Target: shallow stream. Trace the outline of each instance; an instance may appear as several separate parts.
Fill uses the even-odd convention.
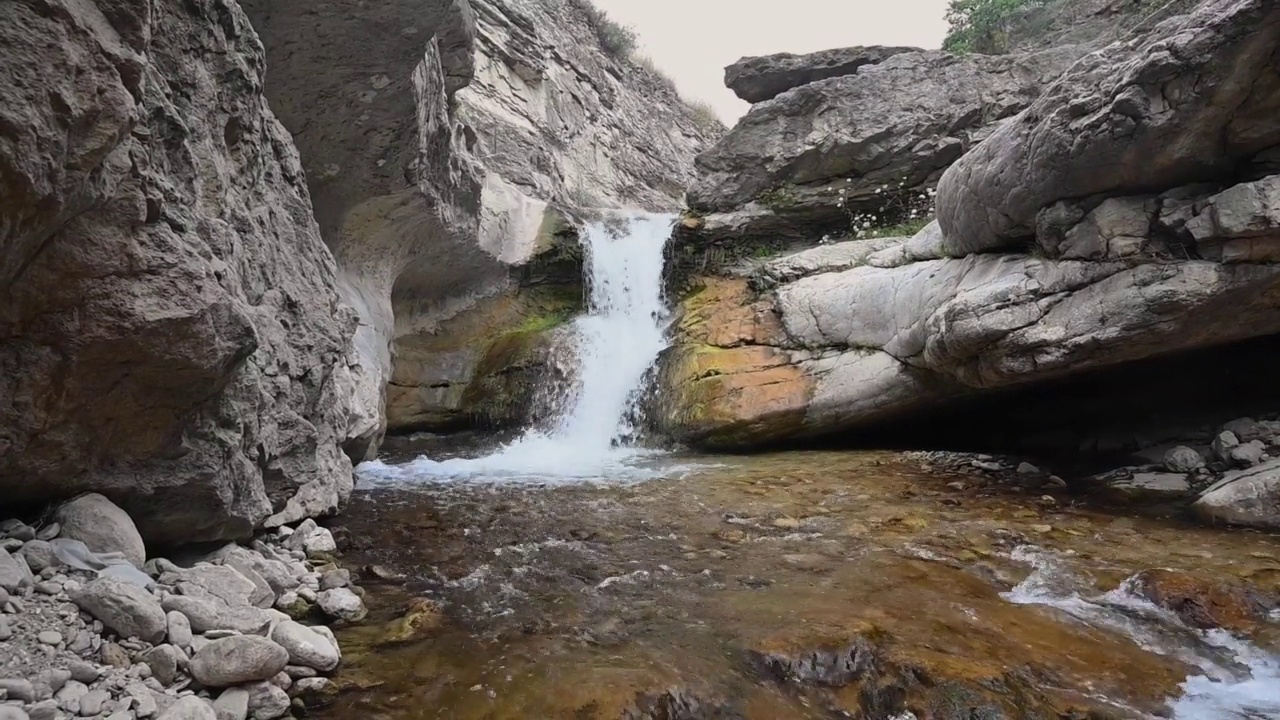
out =
[[[338,718],[1003,718],[1280,718],[1280,618],[1243,621],[1228,631],[1195,629],[1131,592],[1125,582],[1141,570],[1166,567],[1215,584],[1245,581],[1274,596],[1280,589],[1280,536],[1198,527],[1177,518],[1131,518],[1071,498],[1003,486],[976,472],[928,470],[922,457],[872,452],[794,452],[750,457],[656,457],[646,460],[649,480],[611,483],[440,474],[438,465],[364,466],[362,486],[342,519],[353,539],[349,565],[381,565],[405,580],[369,585],[370,622],[340,632],[347,656],[338,680],[346,691],[321,717]]]

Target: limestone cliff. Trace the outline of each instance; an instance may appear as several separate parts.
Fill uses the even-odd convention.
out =
[[[255,529],[337,511],[352,490],[351,463],[372,453],[385,429],[385,391],[395,369],[398,417],[512,414],[546,347],[544,333],[580,301],[572,218],[591,207],[627,205],[674,210],[691,172],[691,157],[713,134],[658,76],[581,38],[595,37],[587,7],[575,2],[436,1],[391,3],[236,0],[13,0],[0,11],[0,365],[0,496],[6,504],[35,506],[90,489],[108,495],[131,513],[149,542],[164,544],[249,536]]]
[[[508,423],[523,418],[543,333],[580,308],[581,294],[572,220],[592,208],[623,207],[676,211],[692,173],[692,159],[721,129],[698,119],[664,79],[634,61],[603,49],[587,6],[575,0],[482,0],[417,4],[310,3],[246,0],[245,4],[269,50],[268,96],[300,147],[323,235],[337,257],[344,297],[362,313],[357,345],[370,375],[365,394],[366,418],[380,418],[384,385],[387,417],[392,429],[446,429],[477,422]],[[382,428],[367,425],[365,437],[374,443]],[[519,388],[514,397],[492,388]],[[517,353],[513,337],[529,341]]]
[[[354,379],[348,356],[355,315],[339,304],[333,259],[322,243],[296,149],[263,98],[264,50],[243,12],[231,0],[90,2],[19,0],[5,4],[0,30],[0,214],[0,495],[7,506],[37,503],[91,489],[121,501],[151,541],[161,543],[245,536],[262,523],[273,525],[339,509],[351,488],[351,464],[338,447],[346,439]]]
[[[1194,11],[1136,31],[1073,62],[1018,110],[985,131],[987,138],[940,164],[934,149],[946,129],[922,124],[923,135],[895,136],[899,116],[921,105],[898,93],[907,106],[878,110],[880,122],[855,125],[860,136],[894,138],[857,146],[823,139],[846,135],[831,126],[807,139],[762,141],[752,128],[766,118],[788,116],[801,125],[827,123],[827,115],[807,116],[801,108],[849,107],[871,113],[844,96],[880,86],[892,64],[910,61],[903,52],[847,76],[805,84],[757,105],[720,146],[700,159],[703,205],[724,213],[689,222],[682,241],[686,249],[717,243],[758,245],[758,236],[722,218],[757,214],[751,198],[775,178],[817,179],[831,167],[849,168],[851,146],[889,150],[878,160],[939,177],[937,221],[912,236],[820,242],[825,226],[809,230],[810,250],[723,266],[718,278],[695,280],[683,303],[678,341],[664,362],[664,428],[681,440],[711,447],[746,447],[868,430],[898,419],[923,420],[955,401],[1132,363],[1280,332],[1280,179],[1277,175],[1280,9],[1265,0],[1206,0]],[[744,156],[766,158],[757,174],[737,174],[717,163]],[[876,163],[856,169],[854,186],[875,174]],[[1029,56],[1013,54],[1005,59],[1016,66]]]

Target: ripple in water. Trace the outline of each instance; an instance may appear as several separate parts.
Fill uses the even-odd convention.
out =
[[[674,216],[637,213],[590,226],[583,241],[587,256],[586,278],[590,291],[588,312],[574,321],[572,331],[577,359],[575,384],[563,406],[568,408],[550,430],[532,429],[495,453],[483,457],[434,460],[423,456],[397,467],[376,461],[360,464],[356,474],[367,484],[377,485],[443,481],[552,483],[557,482],[636,481],[670,476],[685,469],[674,466],[659,452],[633,446],[638,429],[633,426],[634,409],[646,376],[667,343],[668,310],[662,296],[663,251],[674,221]]]
[[[1014,552],[1013,559],[1032,565],[1033,570],[1028,577],[1002,596],[1012,603],[1053,607],[1089,625],[1124,634],[1148,651],[1177,658],[1200,669],[1202,674],[1191,676],[1181,685],[1182,695],[1169,701],[1174,720],[1280,720],[1280,659],[1242,639],[1222,630],[1200,631],[1186,626],[1175,616],[1132,592],[1128,584],[1094,598],[1081,594],[1079,581],[1052,554],[1034,547],[1023,547]]]

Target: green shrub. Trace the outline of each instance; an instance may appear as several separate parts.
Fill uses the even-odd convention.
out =
[[[1044,4],[1049,0],[950,0],[946,16],[950,28],[942,47],[950,52],[963,53],[1002,54],[1009,50],[1009,31],[1014,21],[1030,8]]]
[[[628,59],[637,46],[637,37],[634,30],[613,20],[603,11],[598,8],[589,0],[569,0],[572,4],[585,14],[599,41],[604,50],[616,58],[622,60]]]

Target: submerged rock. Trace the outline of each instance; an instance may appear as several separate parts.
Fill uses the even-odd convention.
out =
[[[1174,613],[1191,627],[1202,629],[1222,628],[1235,632],[1249,631],[1268,618],[1268,613],[1277,606],[1275,598],[1266,598],[1255,588],[1242,582],[1232,583],[1213,580],[1168,570],[1149,570],[1138,574],[1128,584],[1138,593],[1158,606]]]

